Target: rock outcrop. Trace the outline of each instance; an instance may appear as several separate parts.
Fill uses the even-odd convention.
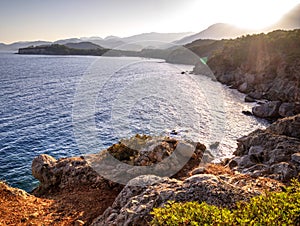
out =
[[[170,201],[182,202],[193,201],[204,202],[221,207],[234,208],[237,201],[247,200],[252,197],[261,193],[262,187],[266,187],[262,184],[268,184],[268,188],[276,187],[277,191],[280,187],[280,183],[273,181],[267,181],[263,179],[253,179],[238,175],[223,175],[217,176],[210,174],[197,174],[182,181],[168,178],[163,178],[151,175],[140,176],[130,181],[118,196],[112,206],[107,209],[104,213],[93,221],[92,226],[112,225],[116,226],[133,225],[148,225],[152,218],[150,214],[153,208],[162,206]]]
[[[102,188],[105,186],[109,186],[108,182],[102,177],[87,163],[83,157],[76,157],[64,158],[57,160],[52,157],[48,155],[43,154],[34,158],[32,165],[32,175],[41,182],[38,188],[34,190],[34,194],[44,194],[58,192],[64,190],[71,190],[83,186],[90,186],[94,188]]]
[[[300,163],[299,159],[300,153],[300,114],[279,120],[266,129],[264,130],[257,130],[242,138],[238,139],[238,147],[234,154],[236,157],[232,159],[229,163],[230,168],[254,176],[265,176],[286,182],[295,177],[299,177],[300,167]]]
[[[64,158],[57,160],[48,155],[40,155],[33,160],[32,167],[32,173],[34,177],[40,181],[40,185],[35,191],[36,194],[40,194],[69,189],[78,187],[78,185],[83,186],[89,186],[94,188],[113,187],[121,189],[123,187],[117,183],[110,182],[111,177],[106,177],[107,174],[116,178],[124,179],[124,185],[129,180],[140,174],[132,170],[130,166],[150,166],[149,169],[152,170],[151,166],[156,164],[160,167],[157,171],[159,173],[164,173],[167,171],[174,172],[173,177],[178,179],[183,178],[188,176],[189,172],[198,166],[202,160],[209,161],[211,156],[204,145],[200,143],[178,141],[178,140],[166,137],[152,138],[154,137],[137,135],[127,140],[123,140],[98,154],[81,157]],[[176,162],[183,158],[174,158],[167,164],[161,165],[157,164],[170,157],[175,150],[179,150],[181,154],[185,154],[185,147],[190,147],[192,151],[190,159],[187,155],[187,162],[178,171]],[[110,165],[111,162],[106,161],[106,156],[113,156],[115,161],[116,165]],[[102,168],[97,167],[100,161]],[[154,166],[152,173],[156,172]],[[120,182],[117,180],[111,180],[115,182]],[[174,166],[169,164],[174,163]]]
[[[242,190],[234,187],[215,176],[207,174],[202,175],[195,175],[183,181],[179,181],[174,179],[155,177],[157,176],[142,176],[134,179],[129,182],[116,199],[111,208],[108,208],[92,225],[96,226],[105,225],[146,225],[151,220],[150,211],[155,207],[161,206],[171,200],[180,202],[189,201],[204,201],[210,204],[221,206],[225,205],[230,206],[234,205],[237,200],[244,200],[250,197],[251,193]],[[146,185],[142,187],[139,185],[145,181]],[[134,186],[136,182],[139,186]],[[151,185],[147,185],[150,181]]]

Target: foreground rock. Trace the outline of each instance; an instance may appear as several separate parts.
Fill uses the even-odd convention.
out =
[[[233,154],[237,156],[229,162],[229,166],[233,169],[248,174],[255,176],[265,176],[286,182],[295,177],[299,177],[300,167],[300,114],[295,116],[282,119],[274,123],[268,128],[265,130],[257,130],[244,137],[240,138],[238,141],[238,148]]]
[[[246,200],[256,195],[261,194],[262,187],[265,188],[264,184],[268,184],[269,188],[276,184],[279,189],[279,183],[274,181],[267,181],[263,179],[254,180],[248,177],[228,175],[217,176],[210,174],[199,174],[190,177],[182,181],[174,179],[157,177],[152,175],[138,177],[130,181],[118,196],[112,206],[107,209],[102,215],[95,219],[92,225],[95,226],[114,225],[118,226],[129,225],[147,225],[151,220],[150,212],[155,207],[160,207],[169,201],[184,202],[191,201],[206,202],[210,204],[222,207],[234,208],[237,201]]]
[[[121,163],[127,166],[152,166],[169,158],[177,150],[181,154],[186,155],[186,148],[193,147],[191,157],[179,172],[175,171],[174,178],[181,179],[187,178],[192,170],[198,167],[203,157],[209,159],[211,155],[205,154],[206,147],[200,143],[186,142],[180,141],[166,137],[155,138],[147,136],[142,136],[138,135],[130,139],[123,140],[98,154],[84,157],[76,157],[56,159],[48,155],[40,155],[33,160],[32,167],[32,175],[40,181],[40,185],[33,192],[36,196],[55,200],[60,204],[62,213],[67,212],[66,216],[72,216],[73,220],[90,224],[93,219],[102,214],[105,209],[110,206],[124,186],[113,181],[108,180],[104,178],[106,172],[111,172],[114,176],[127,179],[135,175],[115,165],[113,169],[103,168],[104,172],[95,167],[99,161],[103,161],[103,157],[109,155],[114,156],[118,163]],[[73,213],[81,213],[74,218]],[[173,160],[180,160],[180,158],[173,158]],[[70,214],[65,208],[72,211]],[[164,167],[169,167],[167,163]]]

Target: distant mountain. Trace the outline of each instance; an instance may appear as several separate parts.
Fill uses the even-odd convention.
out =
[[[96,36],[92,37],[73,38],[65,39],[58,40],[54,42],[39,41],[35,42],[18,42],[6,45],[6,44],[0,45],[0,51],[15,51],[21,48],[25,48],[30,46],[34,46],[54,44],[66,45],[66,44],[70,43],[91,42],[104,48],[137,51],[141,50],[145,48],[168,48],[168,46],[163,43],[170,43],[182,38],[193,33],[189,32],[177,33],[157,33],[153,32],[151,33],[146,33],[122,38],[115,36],[108,36],[104,39]]]
[[[68,39],[64,39],[55,41],[54,44],[57,44],[64,45],[68,43],[77,43],[82,42],[82,40],[78,38],[70,38]]]
[[[172,47],[172,44],[164,44],[167,43],[173,43],[181,45],[185,45],[200,39],[206,39],[217,40],[235,38],[247,34],[266,32],[278,29],[288,30],[291,29],[300,28],[300,4],[282,17],[282,19],[272,26],[259,31],[255,31],[238,28],[229,24],[221,23],[213,24],[206,29],[198,33],[194,34],[190,32],[174,33],[156,33],[158,32],[145,33],[122,38],[115,36],[108,36],[103,39],[103,38],[97,36],[77,38],[63,39],[55,41],[54,44],[64,45],[70,43],[91,42],[104,48],[125,50],[134,51],[139,51],[143,49],[166,49]],[[33,42],[18,42],[10,44],[6,44],[0,43],[0,51],[16,51],[20,48],[23,48],[31,46],[48,45],[54,42],[40,41],[35,41]],[[199,44],[200,43],[195,43],[192,45]]]
[[[78,43],[68,43],[63,45],[69,47],[67,48],[77,49],[81,49],[85,50],[90,49],[104,49],[103,47],[95,44],[91,42],[82,42]]]
[[[224,39],[235,38],[249,33],[253,33],[254,32],[246,29],[244,29],[238,28],[232,25],[223,23],[218,23],[210,26],[206,29],[196,34],[186,37],[182,38],[182,39],[175,42],[176,44],[180,44],[182,45],[187,44],[199,39],[210,39],[219,40]]]
[[[141,46],[141,48],[135,50],[140,50],[144,48],[155,49],[164,49],[172,47],[172,43],[187,36],[194,34],[195,33],[190,32],[176,33],[160,33],[152,32],[150,33],[145,33],[128,37],[121,39],[126,43],[134,43]]]
[[[109,39],[93,39],[87,40],[101,46],[105,48],[115,48],[119,46],[121,46],[125,44],[126,43],[120,40],[121,39],[116,39],[113,38]]]
[[[108,36],[104,38],[104,40],[115,39],[122,39],[120,37],[111,35],[112,36]]]
[[[17,42],[10,44],[5,44],[1,43],[0,46],[0,51],[16,51],[20,48],[24,48],[30,46],[32,46],[47,45],[51,44],[51,42],[43,41],[34,41],[30,42],[31,41],[27,42]]]
[[[183,38],[189,35],[190,35],[194,34],[192,32],[174,33],[160,33],[152,32],[150,33],[145,33],[132,36],[124,38],[122,40],[128,43],[129,42],[149,41],[157,41],[170,43]]]
[[[99,40],[104,39],[98,36],[93,36],[91,37],[80,37],[80,40],[85,41],[96,40],[101,39]]]
[[[108,36],[103,40],[89,40],[89,41],[107,48],[112,48],[124,50],[139,51],[145,48],[152,48],[150,49],[159,48],[166,48],[170,47],[170,45],[166,45],[166,43],[171,43],[188,35],[194,34],[190,32],[174,33],[160,33],[152,32],[150,33],[145,33],[127,37],[123,38],[122,38],[115,36]]]
[[[135,51],[139,51],[145,48],[152,48],[150,49],[159,48],[167,48],[171,46],[166,44],[167,43],[171,43],[188,35],[194,34],[190,32],[174,33],[160,33],[152,32],[150,33],[145,33],[127,37],[123,38],[122,38],[115,36],[107,36],[106,38],[102,39],[85,39],[87,40],[94,43],[98,45],[100,45],[106,48],[111,48],[115,49]]]
[[[277,23],[270,28],[270,30],[281,29],[286,30],[299,29],[300,27],[300,4],[299,4],[289,12],[282,17]]]

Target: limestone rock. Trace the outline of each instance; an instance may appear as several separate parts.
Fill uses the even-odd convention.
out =
[[[33,159],[33,163],[32,161],[32,174],[35,178],[39,180],[44,188],[47,188],[57,183],[57,179],[55,173],[52,171],[53,167],[56,163],[56,159],[51,156],[44,154],[43,154]]]
[[[211,156],[207,153],[206,148],[202,143],[179,141],[173,138],[163,137],[154,138],[152,137],[138,135],[127,140],[124,140],[97,154],[78,157],[64,158],[57,160],[48,155],[40,155],[33,160],[32,167],[32,175],[40,181],[40,186],[34,191],[41,194],[50,191],[57,190],[55,191],[71,188],[78,187],[78,185],[84,185],[96,187],[109,186],[121,188],[120,183],[125,185],[129,180],[137,176],[151,174],[164,175],[168,173],[176,179],[187,177],[192,170],[197,167],[203,159],[207,161]],[[144,171],[139,167],[131,167],[134,166],[150,166]],[[161,164],[157,164],[169,158],[172,160]],[[187,160],[182,165],[179,161],[183,159]],[[174,151],[177,150],[176,154],[171,158]]]
[[[158,178],[154,176],[153,181],[152,185],[138,186],[132,186],[135,180],[149,180],[149,177],[153,177],[153,176],[141,176],[132,180],[121,192],[116,199],[111,208],[108,208],[102,215],[95,219],[92,225],[95,226],[114,225],[118,226],[133,225],[147,225],[151,220],[150,211],[155,207],[161,207],[170,200],[178,202],[195,201],[201,202],[205,201],[209,204],[225,207],[234,207],[236,202],[242,200],[247,200],[256,194],[254,192],[250,192],[232,185],[216,176],[208,174],[202,174],[190,177],[183,181],[167,178]]]
[[[265,176],[277,179],[285,182],[294,177],[297,177],[300,171],[300,162],[299,158],[300,142],[300,114],[292,117],[286,118],[279,120],[264,130],[257,130],[242,138],[238,139],[238,148],[233,154],[237,156],[230,160],[228,164],[230,168],[245,173],[253,175]]]
[[[46,192],[52,191],[56,191],[65,189],[74,188],[78,187],[82,185],[101,186],[105,185],[105,180],[91,167],[88,164],[83,157],[78,157],[64,158],[56,160],[52,157],[44,154],[37,157],[33,160],[32,167],[32,172],[34,177],[38,179],[40,182],[39,188],[35,189],[35,194],[42,194]]]

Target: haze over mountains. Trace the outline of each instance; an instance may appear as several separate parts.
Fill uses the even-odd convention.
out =
[[[55,44],[59,44],[63,45],[71,43],[87,42],[91,42],[104,48],[114,48],[118,47],[118,49],[127,50],[134,50],[138,51],[144,48],[163,48],[166,43],[171,43],[184,37],[193,34],[192,32],[172,33],[160,33],[153,32],[149,33],[145,33],[128,37],[122,38],[115,36],[109,36],[105,38],[97,37],[92,37],[74,38],[58,40],[54,42],[41,41],[27,42],[18,42],[6,45],[7,44],[0,43],[0,51],[16,51],[20,48],[24,48],[29,46],[33,46]]]
[[[182,45],[187,44],[199,39],[214,39],[218,40],[222,39],[235,38],[241,36],[245,34],[250,34],[255,32],[250,30],[245,29],[241,29],[229,24],[222,23],[218,23],[210,26],[206,29],[198,33],[185,37],[182,39],[175,42],[177,44],[178,44]]]
[[[264,29],[256,30],[251,30],[239,28],[229,24],[221,23],[214,24],[210,26],[206,29],[200,32],[190,36],[184,37],[183,39],[176,41],[176,44],[180,44],[182,45],[187,44],[199,39],[214,39],[219,40],[223,39],[236,38],[246,34],[252,34],[257,33],[268,32],[279,29],[288,30],[300,28],[300,4],[293,9],[281,18],[278,22],[271,26]]]
[[[54,44],[68,44],[71,49],[71,43],[91,42],[104,48],[116,48],[122,50],[128,50],[139,51],[145,48],[151,49],[158,48],[162,48],[160,49],[171,47],[166,43],[173,43],[181,45],[187,44],[199,39],[213,39],[218,40],[222,39],[235,38],[243,35],[256,33],[267,32],[278,29],[288,30],[300,28],[300,4],[285,15],[278,22],[271,26],[260,30],[250,30],[239,28],[229,24],[221,23],[213,24],[206,29],[196,34],[191,32],[171,33],[155,33],[155,32],[140,34],[123,38],[115,36],[109,36],[105,38],[97,37],[88,37],[64,39],[53,42],[44,41],[22,42],[17,42],[10,44],[6,44],[0,43],[0,51],[16,51],[20,48],[24,48],[30,46],[34,46]],[[86,45],[84,45],[86,49]]]
[[[283,18],[270,28],[271,30],[278,29],[291,29],[300,28],[300,4],[299,4],[294,8],[293,8],[290,12],[283,16]]]

